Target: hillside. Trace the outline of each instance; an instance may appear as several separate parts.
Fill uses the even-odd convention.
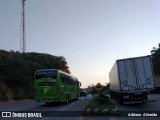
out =
[[[66,72],[70,73],[71,72],[67,69],[69,68],[67,65],[66,59],[62,56],[54,56],[49,54],[39,53],[30,52],[32,53],[21,53],[13,51],[7,52],[9,51],[1,50],[0,51],[0,96],[0,100],[10,100],[14,99],[33,98],[34,96],[34,83],[33,85],[34,79],[34,74],[35,70],[40,69],[50,69],[48,68],[60,69]]]

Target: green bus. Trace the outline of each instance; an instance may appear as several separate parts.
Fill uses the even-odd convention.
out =
[[[68,103],[70,99],[71,100],[74,99],[78,99],[80,90],[81,83],[79,82],[77,78],[60,70],[56,69],[40,69],[42,70],[37,70],[35,73],[35,82],[34,80],[35,88],[35,100],[38,102],[44,102],[47,104],[49,104],[55,102],[64,102]]]

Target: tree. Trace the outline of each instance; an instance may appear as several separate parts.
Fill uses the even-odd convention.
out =
[[[153,47],[153,50],[151,50],[152,59],[154,72],[156,74],[160,74],[160,42],[158,45],[158,49],[157,47]]]

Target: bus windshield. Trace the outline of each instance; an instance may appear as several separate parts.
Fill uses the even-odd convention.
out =
[[[46,70],[42,71],[37,71],[36,74],[35,79],[48,78],[55,78],[56,80],[57,75],[56,74],[56,70]]]

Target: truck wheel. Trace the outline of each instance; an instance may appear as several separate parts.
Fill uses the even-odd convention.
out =
[[[144,96],[144,100],[148,100],[148,95],[146,93]]]
[[[111,92],[110,94],[110,98],[113,98],[113,94]]]

